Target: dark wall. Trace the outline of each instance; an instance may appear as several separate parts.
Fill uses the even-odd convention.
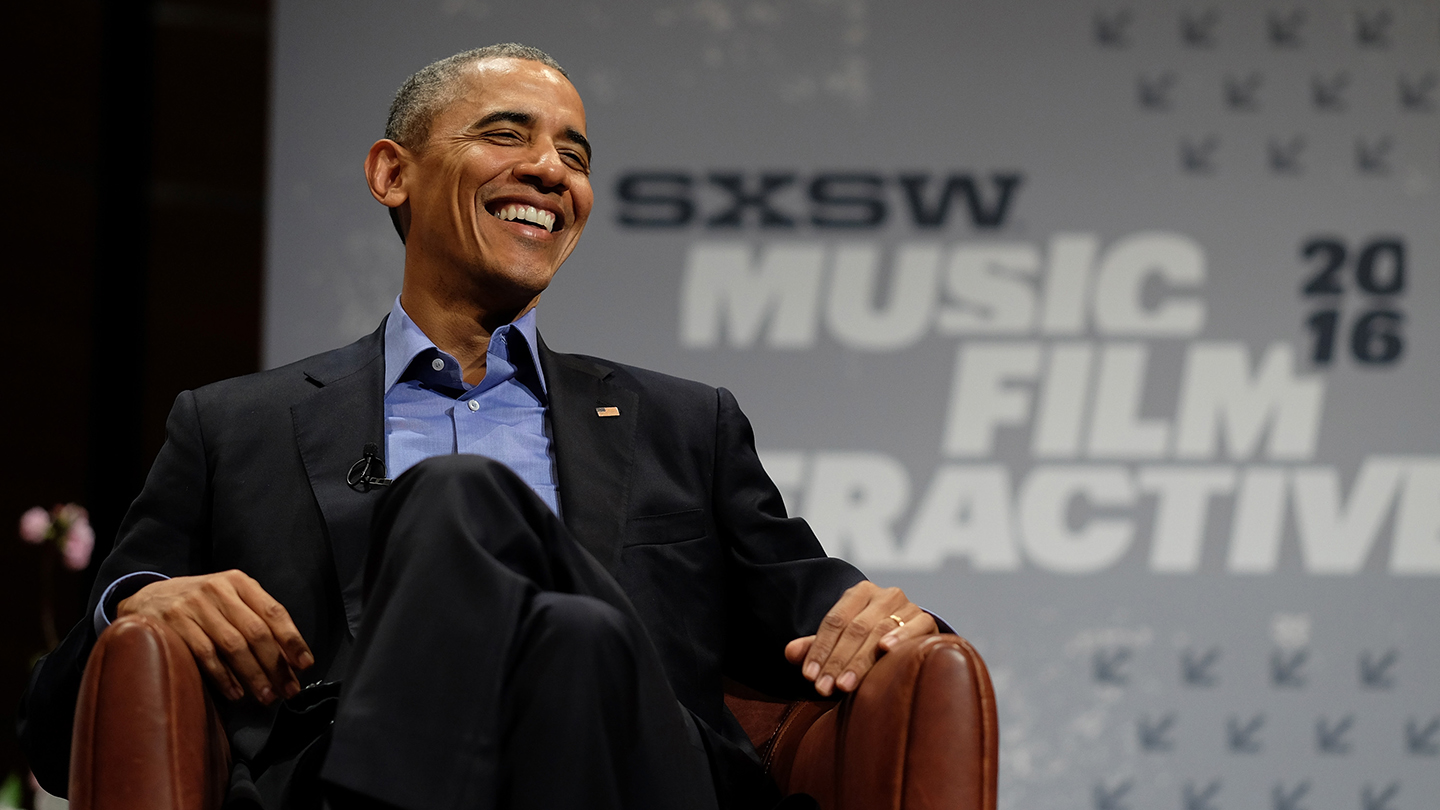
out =
[[[94,561],[86,573],[58,572],[55,583],[56,618],[62,633],[78,619],[95,569],[164,437],[164,419],[178,391],[258,369],[270,6],[266,0],[193,0],[170,2],[72,0],[19,6],[6,13],[10,35],[3,55],[9,103],[1,138],[11,157],[8,193],[0,196],[6,255],[1,316],[14,336],[4,344],[7,394],[0,401],[10,438],[0,496],[0,754],[0,776],[25,768],[14,737],[14,714],[33,656],[45,648],[40,619],[42,549],[18,541],[13,522],[29,507],[77,500],[89,507],[98,538]]]

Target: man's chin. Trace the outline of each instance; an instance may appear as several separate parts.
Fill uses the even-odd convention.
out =
[[[477,301],[490,311],[512,311],[517,314],[532,305],[549,285],[554,276],[554,270],[547,269],[528,272],[513,272],[502,275],[489,275],[482,283],[482,301]]]

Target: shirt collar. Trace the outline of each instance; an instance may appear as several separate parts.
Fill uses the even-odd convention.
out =
[[[438,349],[406,313],[397,294],[386,324],[384,339],[385,379],[385,395],[389,394],[418,355],[433,351],[454,364],[454,358]],[[548,396],[548,389],[539,359],[535,309],[531,309],[517,320],[498,329],[492,337],[488,352],[493,355],[500,355],[513,364],[515,359],[509,356],[510,348],[514,341],[509,339],[494,340],[516,330],[522,337],[538,388],[535,393],[543,399]],[[530,376],[521,374],[519,379],[528,380]]]

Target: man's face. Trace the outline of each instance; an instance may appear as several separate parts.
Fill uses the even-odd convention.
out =
[[[428,141],[418,152],[407,176],[410,223],[406,251],[421,250],[428,262],[438,260],[439,283],[478,290],[492,306],[520,306],[539,295],[574,248],[593,204],[583,104],[572,84],[557,72],[537,62],[504,58],[481,61],[466,68],[458,98],[433,118]]]

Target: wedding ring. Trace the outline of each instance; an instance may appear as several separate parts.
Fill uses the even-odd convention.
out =
[[[893,620],[897,623],[899,627],[903,628],[905,626],[906,622],[896,615],[892,614],[888,617]]]

